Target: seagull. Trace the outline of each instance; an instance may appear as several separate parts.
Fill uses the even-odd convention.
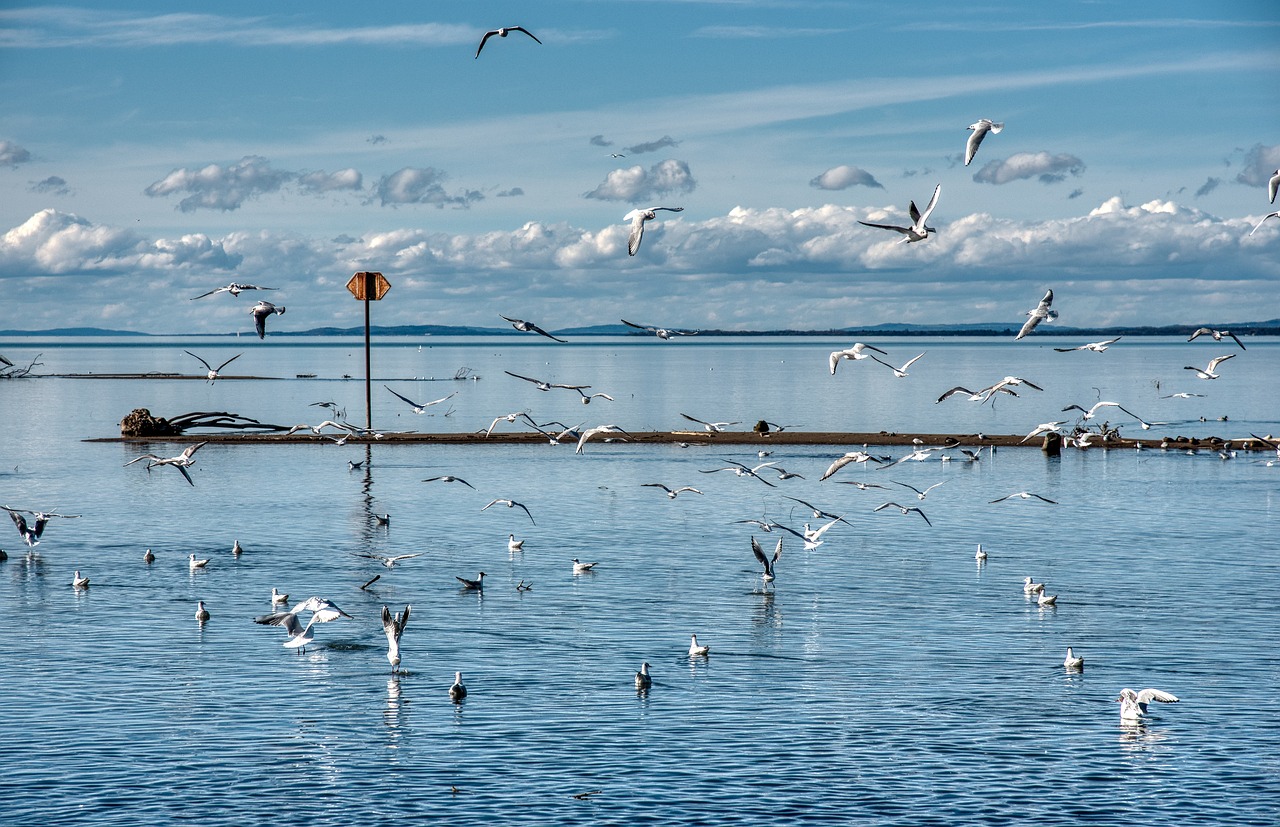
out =
[[[704,426],[707,432],[722,432],[728,427],[741,424],[741,421],[723,422],[706,422],[695,418],[685,413],[679,413],[685,419]]]
[[[823,510],[812,504],[800,499],[794,497],[783,495],[787,498],[804,506],[812,510],[813,519],[827,519],[836,518],[841,521],[844,519],[833,513]]]
[[[860,360],[875,357],[862,351],[869,350],[887,355],[884,350],[859,342],[847,349],[830,353],[829,358],[829,367],[831,375],[835,375],[838,364],[842,360]]]
[[[463,590],[483,591],[483,578],[485,574],[482,570],[475,580],[468,579],[456,576],[455,577],[462,585]]]
[[[212,385],[219,376],[219,372],[228,364],[244,354],[238,354],[223,362],[215,368],[202,358],[193,353],[184,350],[184,352],[201,362],[207,368],[207,379]]]
[[[1036,308],[1026,313],[1029,318],[1023,325],[1019,332],[1015,337],[1015,340],[1020,340],[1032,332],[1042,321],[1053,322],[1058,318],[1058,312],[1049,308],[1053,300],[1053,290],[1049,289],[1039,303]]]
[[[662,340],[669,340],[675,336],[696,335],[696,331],[679,330],[668,328],[663,328],[637,324],[621,319],[622,323],[632,327],[652,333]]]
[[[1163,395],[1159,398],[1178,398],[1182,399],[1193,398],[1201,398],[1205,397],[1205,394],[1186,392],[1179,392],[1167,395]]]
[[[830,477],[846,465],[853,463],[864,463],[872,461],[879,463],[882,461],[871,455],[865,451],[854,451],[845,453],[834,461],[830,465],[820,478],[820,481],[825,480]]]
[[[288,602],[289,595],[284,593],[279,592],[277,588],[272,587],[271,602],[274,605],[282,605]]]
[[[1269,219],[1275,217],[1280,218],[1280,211],[1277,211],[1266,214],[1251,231],[1249,234],[1250,236],[1257,232],[1266,222]]]
[[[909,204],[909,214],[913,224],[908,227],[867,222],[859,220],[860,224],[871,227],[890,230],[903,234],[902,243],[909,243],[924,240],[932,233],[937,232],[934,228],[927,226],[927,222],[937,203],[940,192],[940,184],[938,184],[925,210],[922,214],[916,206],[913,199]]]
[[[74,573],[72,582],[73,588],[80,590],[87,589],[90,584],[90,581],[88,577],[83,577],[78,569]]]
[[[815,549],[823,543],[822,536],[838,523],[842,522],[849,523],[842,516],[831,519],[830,521],[815,529],[811,527],[809,523],[804,523],[803,530],[799,535],[805,540],[805,550],[811,550]]]
[[[984,402],[994,397],[995,393],[1004,393],[1016,397],[1018,393],[998,382],[997,385],[982,389],[976,392],[961,386],[953,387],[941,395],[935,402],[935,405],[957,394],[969,394],[969,401]]]
[[[907,371],[910,366],[916,361],[926,354],[924,352],[909,360],[899,368],[872,355],[870,358],[883,365],[890,368],[893,372],[896,378],[903,378],[909,375]]]
[[[423,553],[415,553],[389,556],[371,552],[352,553],[355,557],[377,560],[388,569],[392,568],[399,562],[409,559],[415,558]]]
[[[486,506],[482,507],[481,511],[486,510],[491,507],[498,504],[505,505],[509,508],[518,507],[522,509],[530,519],[532,523],[536,525],[536,523],[527,507],[521,503],[510,499],[500,498],[490,501]]]
[[[552,383],[503,370],[508,375],[532,383],[541,391],[549,391],[555,388],[579,391],[590,388],[590,385],[573,385]]]
[[[925,489],[922,490],[908,484],[890,480],[894,484],[899,485],[909,489],[916,493],[919,500],[924,500],[930,491],[946,482],[946,480],[929,486]]]
[[[608,401],[614,401],[614,397],[602,392],[598,392],[588,395],[582,390],[578,390],[582,398],[581,400],[582,404],[590,404],[591,400],[595,398],[602,398]]]
[[[443,475],[425,479],[421,482],[426,482],[439,481],[449,483],[457,482],[465,485],[475,490],[474,487],[470,483],[463,479],[452,475]]]
[[[975,559],[980,563],[986,561],[988,557],[988,553],[983,550],[981,543],[979,543],[975,554]]]
[[[997,503],[1016,498],[1024,500],[1035,498],[1047,503],[1054,504],[1057,502],[1032,492],[1023,491],[1010,494],[1000,498],[988,502]]]
[[[1049,595],[1042,590],[1038,595],[1037,602],[1040,607],[1051,606],[1056,604],[1057,595]]]
[[[1280,169],[1277,169],[1269,180],[1268,185],[1269,203],[1274,204],[1276,199],[1277,193],[1280,188]]]
[[[197,607],[194,615],[195,619],[201,623],[205,622],[210,619],[210,614],[206,608],[204,603],[202,600],[197,602]]]
[[[190,553],[189,556],[189,569],[193,571],[207,567],[210,561],[210,558],[197,559],[194,553]]]
[[[884,509],[892,507],[898,508],[904,516],[910,512],[915,512],[919,514],[930,527],[931,522],[920,508],[903,506],[894,502],[887,502],[877,507],[872,511],[878,512]]]
[[[1179,699],[1171,694],[1155,688],[1147,688],[1137,692],[1127,687],[1121,690],[1116,702],[1121,703],[1120,716],[1122,724],[1140,724],[1143,718],[1148,712],[1148,705],[1152,700],[1164,703],[1176,703]]]
[[[762,463],[752,468],[746,466],[733,460],[724,460],[730,464],[730,467],[726,467],[714,469],[699,469],[699,473],[716,473],[722,471],[732,471],[736,476],[743,477],[753,477],[770,487],[776,487],[775,485],[762,477],[757,473],[761,469],[776,465],[776,461]]]
[[[1099,409],[1105,407],[1115,407],[1124,413],[1142,422],[1141,418],[1126,409],[1118,403],[1109,401],[1100,401],[1087,410],[1078,405],[1071,405],[1063,408],[1062,411],[1077,410],[1081,411],[1083,415],[1080,419],[1087,420],[1094,418]]]
[[[518,552],[523,550],[524,540],[516,540],[513,534],[509,534],[508,547],[509,552]]]
[[[1084,666],[1084,658],[1081,656],[1075,656],[1072,647],[1068,647],[1063,664],[1064,668],[1071,670],[1082,670]]]
[[[456,703],[461,701],[467,696],[467,688],[462,684],[461,671],[455,672],[455,679],[448,691],[450,700]]]
[[[582,432],[576,445],[575,453],[583,453],[583,449],[587,441],[596,435],[603,434],[621,433],[630,436],[626,431],[615,425],[608,424],[594,427]]]
[[[1055,351],[1060,352],[1082,351],[1086,350],[1100,353],[1105,351],[1108,347],[1121,339],[1123,336],[1118,336],[1111,339],[1097,342],[1088,343],[1079,346],[1066,348],[1054,348]]]
[[[148,453],[127,462],[123,467],[127,466],[142,460],[150,460],[146,466],[148,470],[156,466],[169,466],[176,467],[193,487],[195,483],[186,469],[194,463],[193,456],[199,449],[209,443],[205,441],[191,445],[180,454],[174,457],[164,458],[157,455]]]
[[[647,661],[641,664],[640,670],[635,673],[635,686],[637,690],[648,690],[651,686],[651,677],[649,673],[650,665]]]
[[[1188,342],[1192,341],[1201,336],[1205,335],[1209,336],[1215,341],[1221,341],[1225,337],[1232,339],[1242,350],[1246,349],[1242,342],[1235,334],[1230,331],[1222,331],[1216,330],[1206,327],[1201,327],[1194,331],[1187,340]]]
[[[774,566],[780,557],[782,550],[783,540],[779,537],[775,550],[771,558],[765,554],[757,540],[752,535],[751,540],[752,551],[756,559],[764,566],[764,572],[762,578],[765,583],[774,582],[775,576],[773,572]]]
[[[699,644],[695,633],[691,637],[691,643],[688,652],[689,657],[705,656],[709,655],[709,646]]]
[[[684,207],[649,207],[651,208],[632,210],[624,216],[624,220],[631,221],[631,226],[628,241],[628,252],[630,256],[635,256],[639,248],[643,234],[645,222],[656,219],[656,211],[661,210],[675,212],[683,211]]]
[[[499,314],[500,318],[505,320],[512,324],[515,329],[522,332],[532,332],[561,343],[566,343],[567,340],[560,339],[544,330],[537,325],[531,322],[519,319],[509,317]]]
[[[514,423],[519,417],[523,417],[537,429],[537,426],[527,414],[522,411],[520,412],[515,412],[500,416],[495,418],[485,432],[485,436],[489,436],[498,423],[504,421]]]
[[[352,618],[328,599],[312,596],[289,610],[255,617],[254,622],[259,624],[280,626],[284,627],[289,636],[283,645],[288,648],[296,648],[305,653],[305,648],[313,639],[313,624],[329,622],[342,617]],[[313,614],[304,628],[298,618],[298,613],[308,610]]]
[[[995,123],[985,117],[966,128],[973,131],[966,142],[965,166],[969,165],[987,133],[998,134],[1004,129],[1004,123]]]
[[[387,657],[393,672],[396,672],[401,661],[399,644],[401,636],[410,616],[411,606],[407,604],[403,612],[397,613],[393,616],[387,606],[383,605],[381,615],[381,622],[388,641],[388,648]]]
[[[573,569],[573,573],[577,575],[591,572],[598,563],[594,562],[586,563],[582,562],[577,558],[572,558]]]
[[[887,486],[873,483],[867,483],[859,481],[847,480],[837,481],[840,484],[846,484],[855,486],[860,490],[867,490],[874,488],[888,490]]]
[[[24,542],[30,547],[38,545],[49,518],[55,516],[67,516],[51,513],[33,512],[20,509],[14,509],[3,505],[4,510],[8,511]],[[34,525],[29,526],[25,518],[21,516],[22,512],[32,514],[34,518]]]
[[[1043,583],[1035,583],[1031,576],[1024,577],[1024,595],[1037,594],[1042,593],[1045,587]]]
[[[1025,442],[1041,434],[1052,433],[1061,433],[1061,427],[1068,421],[1051,421],[1053,422],[1042,423],[1038,425],[1021,440],[1020,444]]]
[[[1193,366],[1185,366],[1186,369],[1195,371],[1198,377],[1202,379],[1210,380],[1219,378],[1220,374],[1215,372],[1218,366],[1223,362],[1234,357],[1235,353],[1217,357],[1209,362],[1207,368],[1202,370]]]
[[[276,290],[277,288],[257,286],[256,285],[233,282],[226,286],[217,288],[208,292],[192,298],[191,300],[195,300],[219,293],[227,292],[236,297],[243,291],[258,290]]]
[[[524,33],[541,45],[541,41],[526,29],[520,26],[510,26],[488,31],[484,34],[477,49],[475,57],[477,59],[489,38],[496,36],[503,38],[507,37],[510,32],[516,31]]]
[[[415,402],[384,385],[384,388],[398,398],[409,404],[414,414],[423,414],[426,408],[436,405],[449,399],[456,395],[457,391],[451,393],[446,396],[436,400],[420,404]]]
[[[145,563],[150,564],[154,562],[155,558],[154,554],[149,547],[145,552],[143,558]]]
[[[672,489],[665,485],[660,483],[645,483],[641,487],[656,487],[664,490],[668,498],[675,499],[681,492],[689,492],[701,495],[703,492],[691,486],[683,486],[676,489]]]
[[[250,312],[254,319],[255,329],[260,339],[264,339],[266,330],[266,318],[272,314],[283,315],[287,309],[283,306],[277,306],[269,302],[260,300],[251,310]]]

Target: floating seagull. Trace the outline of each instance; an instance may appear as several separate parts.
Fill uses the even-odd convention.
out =
[[[474,487],[470,483],[463,479],[452,475],[443,475],[425,479],[421,482],[426,482],[439,481],[449,483],[457,482],[465,485],[475,490]]]
[[[509,534],[508,547],[509,552],[518,552],[523,550],[524,540],[517,540],[514,536],[514,534]]]
[[[1280,211],[1276,211],[1265,215],[1251,231],[1249,234],[1250,236],[1257,232],[1269,218],[1280,218]]]
[[[908,484],[895,481],[890,481],[892,483],[909,489],[916,493],[919,500],[924,500],[929,492],[938,487],[946,482],[946,480],[929,486],[927,488],[922,490]]]
[[[522,332],[529,332],[537,334],[561,343],[566,343],[567,340],[560,339],[544,330],[537,325],[531,322],[519,319],[509,317],[499,314],[500,318],[505,320],[512,324],[515,329]]]
[[[238,354],[223,362],[215,368],[202,358],[193,353],[184,350],[184,352],[201,362],[207,368],[207,379],[212,385],[218,377],[220,372],[226,365],[239,358],[242,354]]]
[[[541,41],[526,29],[520,26],[510,26],[488,31],[484,34],[477,49],[475,56],[478,60],[480,53],[488,39],[496,35],[504,39],[511,32],[519,31],[527,35],[541,45]]]
[[[762,578],[765,583],[774,582],[775,576],[773,572],[774,566],[780,557],[782,550],[783,540],[779,537],[775,550],[771,558],[765,554],[757,540],[752,535],[751,540],[752,551],[756,559],[764,566],[764,572]]]
[[[1206,327],[1201,327],[1194,331],[1187,340],[1188,342],[1192,341],[1201,336],[1209,336],[1215,341],[1222,341],[1224,337],[1232,339],[1242,350],[1246,349],[1242,342],[1235,334],[1230,331],[1222,331],[1216,330]]]
[[[907,371],[910,366],[916,361],[926,354],[922,352],[908,361],[900,367],[895,367],[889,363],[879,359],[873,355],[870,358],[883,365],[890,368],[893,372],[896,378],[904,378],[909,375]]]
[[[829,358],[829,367],[831,375],[835,375],[838,364],[842,360],[861,360],[875,357],[862,351],[869,350],[887,355],[883,350],[867,344],[859,342],[847,349],[830,353]]]
[[[467,695],[467,688],[462,684],[461,671],[455,672],[455,679],[448,691],[450,700],[456,703],[462,701]]]
[[[1050,309],[1053,299],[1053,290],[1049,289],[1039,303],[1036,308],[1026,313],[1029,318],[1023,325],[1019,332],[1015,337],[1015,340],[1020,340],[1032,332],[1042,321],[1053,322],[1058,318],[1058,311]]]
[[[689,657],[705,656],[709,655],[709,646],[699,644],[695,633],[691,637],[691,643],[688,652]]]
[[[271,600],[272,605],[281,605],[287,603],[290,595],[279,592],[277,588],[273,587],[272,589]]]
[[[415,553],[389,556],[370,551],[370,552],[351,553],[357,557],[376,560],[389,569],[393,568],[396,564],[404,560],[415,558],[423,553]]]
[[[685,413],[679,413],[685,419],[704,426],[707,432],[722,432],[728,427],[740,424],[742,423],[738,421],[726,422],[706,422],[695,418]]]
[[[852,451],[844,454],[833,462],[830,465],[820,478],[820,481],[826,480],[846,465],[853,463],[864,463],[873,461],[881,464],[881,460],[864,451]]]
[[[255,329],[260,339],[264,339],[266,330],[266,318],[273,314],[283,315],[287,309],[283,306],[277,306],[269,302],[260,300],[251,310],[250,312],[254,319]]]
[[[86,589],[90,586],[90,581],[88,577],[83,577],[78,569],[74,572],[72,583],[74,589]]]
[[[219,293],[227,292],[236,297],[243,291],[260,290],[275,290],[278,288],[264,287],[248,284],[233,282],[226,286],[215,289],[196,297],[192,297],[191,301]]]
[[[388,648],[387,657],[393,672],[396,672],[401,661],[399,644],[404,629],[410,617],[411,605],[406,605],[403,611],[392,615],[388,607],[383,605],[381,615],[381,622],[388,641]]]
[[[1083,670],[1084,664],[1084,657],[1074,655],[1072,647],[1068,647],[1063,664],[1064,668],[1071,670]]]
[[[967,140],[964,165],[968,167],[987,133],[998,134],[1004,129],[1004,123],[995,123],[985,117],[966,128],[973,131]]]
[[[903,506],[894,502],[887,502],[877,507],[872,511],[878,512],[884,509],[892,507],[899,509],[900,513],[905,515],[911,512],[915,512],[919,514],[930,527],[931,522],[920,508]]]
[[[1062,348],[1054,348],[1055,351],[1060,352],[1082,351],[1086,350],[1101,353],[1108,349],[1109,346],[1120,340],[1123,336],[1118,336],[1111,339],[1097,342],[1088,343],[1076,347]]]
[[[586,443],[593,437],[602,434],[609,434],[620,433],[629,436],[626,431],[615,425],[609,424],[594,427],[582,432],[576,444],[575,453],[583,453],[583,449]]]
[[[194,615],[195,619],[201,623],[205,622],[210,619],[210,614],[206,608],[203,601],[198,601],[196,610]]]
[[[636,255],[643,235],[645,222],[656,219],[656,211],[662,210],[676,212],[683,211],[684,207],[649,207],[651,208],[632,210],[624,216],[624,220],[631,221],[631,227],[628,242],[628,253],[632,256]]]
[[[981,543],[979,543],[975,554],[975,559],[979,562],[985,562],[988,558],[988,553],[983,550]]]
[[[681,492],[689,492],[701,495],[703,492],[691,486],[683,486],[677,489],[673,489],[661,483],[649,483],[641,485],[644,487],[655,487],[660,488],[665,491],[668,498],[675,499]]]
[[[154,562],[155,558],[154,554],[149,547],[145,552],[143,558],[145,563],[150,564]]]
[[[1025,442],[1041,434],[1054,433],[1061,433],[1061,426],[1065,425],[1067,421],[1053,421],[1039,424],[1020,441],[1020,444]]]
[[[455,577],[462,585],[463,590],[483,591],[483,578],[485,574],[482,570],[475,580],[468,579],[456,576]]]
[[[924,240],[932,233],[937,232],[934,228],[927,226],[927,222],[937,203],[940,192],[940,184],[938,184],[925,210],[921,213],[912,199],[909,206],[909,214],[913,224],[908,227],[874,223],[858,220],[861,225],[895,231],[903,234],[902,243],[909,243]]]
[[[1045,587],[1043,583],[1035,583],[1031,576],[1024,577],[1024,594],[1028,595],[1042,593]]]
[[[1057,595],[1049,595],[1042,590],[1038,595],[1037,602],[1040,607],[1043,607],[1056,605]]]
[[[521,503],[510,499],[499,498],[490,501],[486,506],[482,507],[481,511],[486,510],[495,505],[504,505],[509,508],[518,507],[522,509],[530,519],[532,523],[536,525],[536,523],[527,507]]]
[[[180,454],[174,457],[164,458],[157,455],[148,453],[134,459],[124,464],[125,467],[141,460],[151,460],[146,464],[147,471],[156,466],[171,466],[177,468],[191,485],[194,486],[194,482],[187,470],[194,462],[194,454],[208,442],[206,441],[191,445]]]
[[[594,562],[585,563],[576,558],[572,558],[573,569],[573,573],[577,575],[591,572],[598,563]]]
[[[1235,353],[1217,357],[1209,362],[1207,368],[1202,370],[1193,366],[1185,366],[1186,369],[1195,371],[1198,377],[1202,379],[1211,380],[1219,378],[1220,374],[1216,373],[1217,367],[1223,362],[1234,357]]]
[[[417,403],[393,390],[384,384],[384,388],[398,398],[410,405],[411,409],[414,414],[423,414],[427,408],[436,405],[449,399],[456,395],[457,391],[451,393],[446,396],[436,400],[424,403]]]
[[[1016,498],[1024,500],[1035,498],[1047,503],[1053,504],[1057,504],[1056,502],[1033,492],[1022,491],[1010,494],[1000,498],[988,502],[997,503]]]
[[[207,567],[210,561],[210,558],[197,559],[194,553],[190,553],[189,556],[189,569],[193,571]]]
[[[635,673],[635,686],[637,690],[648,690],[651,686],[651,677],[649,671],[650,665],[647,661],[641,664],[640,670]]]
[[[631,327],[646,331],[652,333],[662,340],[669,340],[675,336],[697,335],[697,331],[681,330],[669,328],[661,328],[637,324],[621,319],[623,323]]]
[[[1148,705],[1152,700],[1164,703],[1176,703],[1179,699],[1171,694],[1155,688],[1147,688],[1137,692],[1127,687],[1121,690],[1116,702],[1121,703],[1120,716],[1122,724],[1140,724],[1144,716],[1148,713]]]

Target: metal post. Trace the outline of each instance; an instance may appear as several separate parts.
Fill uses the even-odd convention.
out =
[[[372,431],[371,408],[371,371],[370,318],[370,300],[375,291],[374,273],[366,272],[365,277],[363,305],[364,304],[365,359],[366,377],[366,431]]]

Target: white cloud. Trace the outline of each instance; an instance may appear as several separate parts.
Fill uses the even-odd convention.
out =
[[[178,209],[183,212],[191,212],[202,208],[229,211],[237,209],[248,199],[266,193],[277,191],[285,183],[295,177],[294,173],[272,169],[267,159],[257,156],[246,156],[232,165],[209,164],[199,169],[180,168],[174,170],[162,179],[149,185],[144,191],[147,196],[160,197],[177,193],[191,193],[179,202]]]
[[[299,174],[297,183],[306,191],[317,193],[322,193],[343,190],[360,191],[364,185],[361,173],[351,167],[331,173],[317,171]]]
[[[1247,153],[1245,159],[1245,166],[1237,176],[1237,182],[1252,186],[1265,186],[1280,166],[1280,145],[1268,146],[1256,143]]]
[[[596,189],[583,195],[587,198],[635,203],[670,194],[692,192],[697,185],[687,164],[683,161],[668,159],[651,166],[647,171],[640,165],[612,171]]]
[[[1042,151],[1034,153],[1018,153],[1002,161],[990,161],[973,176],[973,180],[980,183],[1003,184],[1022,179],[1037,178],[1044,183],[1054,183],[1063,181],[1069,175],[1078,176],[1084,172],[1084,163],[1078,158],[1072,155],[1063,153],[1055,155]]]
[[[375,197],[384,206],[394,206],[402,204],[430,204],[439,207],[447,206],[465,207],[484,198],[482,193],[471,190],[453,194],[446,193],[442,182],[448,177],[445,173],[432,167],[422,168],[405,167],[380,179],[373,187]]]
[[[29,188],[32,192],[43,194],[66,195],[70,195],[72,191],[65,180],[58,176],[50,176],[38,182],[32,182]]]
[[[16,167],[21,164],[30,161],[31,157],[30,152],[21,146],[11,141],[0,141],[0,166]]]
[[[848,165],[841,165],[829,169],[814,178],[809,182],[812,187],[825,190],[842,190],[857,185],[883,189],[882,185],[868,172],[857,167]]]

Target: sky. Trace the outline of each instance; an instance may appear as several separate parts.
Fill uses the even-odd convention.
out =
[[[343,287],[355,271],[382,271],[393,288],[373,310],[374,323],[503,326],[500,313],[554,329],[629,321],[678,328],[823,329],[891,323],[1017,322],[1051,287],[1063,326],[1203,324],[1280,318],[1280,217],[1249,233],[1273,209],[1266,186],[1280,164],[1280,8],[1273,0],[1205,2],[830,2],[822,0],[564,0],[270,4],[223,1],[202,12],[151,1],[22,6],[0,5],[0,286],[7,328],[105,327],[173,334],[251,331],[249,309],[260,295],[288,309],[269,329],[360,326],[363,310]],[[928,239],[904,245],[898,234],[857,223],[906,224],[909,203],[923,207],[941,186]],[[639,254],[627,256],[628,212],[652,206],[683,207],[648,221]],[[1006,126],[986,136],[969,167],[962,162],[969,126],[984,117]],[[278,288],[273,292],[191,298],[233,281]],[[519,24],[542,42],[516,31],[477,48],[484,31]]]

